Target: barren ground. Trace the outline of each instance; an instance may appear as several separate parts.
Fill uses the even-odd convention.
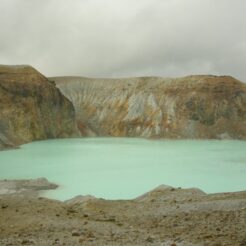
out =
[[[241,246],[246,245],[246,191],[241,192],[213,194],[208,195],[197,189],[184,189],[162,186],[133,200],[118,200],[112,201],[94,198],[90,196],[80,196],[68,201],[64,202],[38,197],[38,191],[57,187],[44,179],[37,180],[11,181],[0,181],[0,245],[164,245],[215,245],[222,245]]]

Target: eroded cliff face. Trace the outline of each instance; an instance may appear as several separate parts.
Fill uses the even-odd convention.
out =
[[[191,76],[173,79],[169,78],[149,77],[122,79],[94,79],[79,77],[59,77],[51,78],[57,85],[63,94],[71,100],[75,108],[78,127],[83,135],[110,136],[151,137],[178,138],[225,138],[246,139],[246,84],[243,83],[229,76],[202,76]]]
[[[75,112],[72,103],[60,93],[59,89],[40,73],[30,66],[8,66],[0,65],[0,148],[7,147],[12,147],[17,145],[35,140],[51,138],[68,137],[77,135],[78,133],[77,127],[75,121]]]

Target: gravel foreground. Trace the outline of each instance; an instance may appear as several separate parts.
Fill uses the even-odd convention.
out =
[[[133,200],[108,200],[100,199],[90,196],[79,196],[64,202],[39,197],[40,191],[58,187],[42,178],[34,180],[0,180],[0,245],[74,245],[122,245],[127,246],[148,245],[173,246],[206,245],[218,246],[222,245],[241,246],[246,246],[246,191],[230,193],[206,194],[202,191],[194,188],[190,189],[175,188],[163,185]]]

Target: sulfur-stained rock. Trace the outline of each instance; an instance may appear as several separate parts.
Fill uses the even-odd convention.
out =
[[[54,84],[33,68],[29,66],[10,66],[0,65],[0,148],[7,147],[12,147],[30,141],[51,138],[69,137],[79,135],[75,121],[75,113],[72,103],[60,93],[59,89]]]
[[[59,77],[51,78],[57,85],[63,94],[71,100],[75,108],[78,127],[83,135],[110,136],[122,136],[160,138],[198,138],[237,139],[246,139],[246,85],[232,77],[224,76],[198,75],[200,76],[189,76],[181,78],[173,78],[145,77],[122,79],[97,79],[78,77]]]

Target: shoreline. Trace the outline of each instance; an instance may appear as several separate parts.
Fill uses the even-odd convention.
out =
[[[161,187],[165,189],[188,190],[198,190],[205,195],[210,196],[215,195],[230,194],[237,193],[246,192],[246,189],[234,191],[217,192],[209,193],[204,191],[198,187],[191,187],[187,188],[179,187],[175,187],[168,185],[162,184],[133,198],[125,199],[118,198],[114,199],[110,199],[101,197],[96,197],[90,194],[83,195],[85,194],[79,194],[72,197],[68,199],[62,200],[44,196],[42,194],[47,191],[57,189],[61,186],[48,180],[48,179],[44,177],[39,178],[29,179],[0,179],[0,195],[20,195],[25,196],[29,194],[34,197],[38,197],[47,199],[56,200],[62,202],[66,202],[74,199],[78,197],[84,197],[88,196],[97,199],[101,199],[111,201],[126,201],[138,199],[143,196]]]
[[[0,196],[3,195],[20,195],[25,196],[30,195],[28,196],[38,197],[42,191],[55,189],[58,188],[58,185],[50,182],[45,178],[39,178],[35,179],[6,179],[0,180]]]
[[[178,246],[191,245],[197,246],[212,245],[224,245],[241,246],[246,244],[245,230],[246,218],[246,191],[208,194],[197,188],[183,189],[162,185],[134,199],[128,200],[110,200],[100,199],[89,195],[85,196],[78,196],[63,202],[38,196],[40,191],[57,188],[56,184],[51,183],[46,178],[27,180],[0,180],[0,211],[1,215],[0,226],[0,245],[7,245],[134,245],[174,245]]]
[[[81,137],[77,136],[79,137],[58,138],[39,139],[27,142],[22,143],[17,145],[7,146],[4,145],[0,145],[0,152],[3,151],[13,150],[20,149],[22,145],[30,144],[32,143],[46,141],[66,140],[73,139],[100,139],[104,138],[123,139],[138,139],[150,141],[216,141],[220,142],[235,141],[246,142],[246,139],[226,138],[171,138],[165,137],[167,138],[161,137],[140,137],[142,136],[134,137],[129,137],[121,136],[123,137],[117,136],[119,137],[111,136],[91,136]]]

